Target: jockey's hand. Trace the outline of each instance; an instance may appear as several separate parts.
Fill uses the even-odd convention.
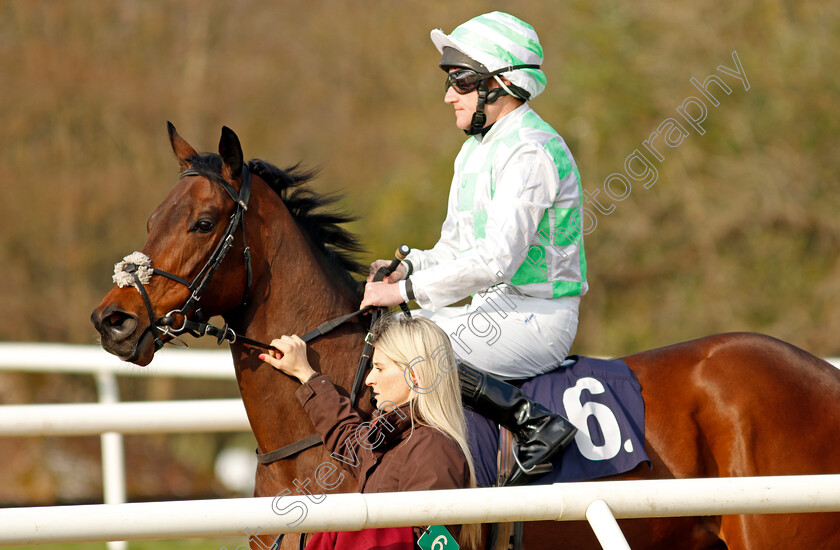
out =
[[[361,309],[369,305],[386,307],[400,304],[404,301],[399,291],[399,285],[395,284],[390,284],[386,282],[368,282],[365,286],[364,296],[359,309]]]
[[[407,269],[404,263],[400,263],[395,271],[383,279],[384,282],[389,283],[395,283],[405,278],[407,271]],[[369,270],[369,275],[367,279],[368,283],[372,282],[377,271],[382,267],[387,267],[392,263],[388,260],[383,260],[379,259],[372,263]]]
[[[301,338],[296,335],[289,336],[285,335],[280,338],[272,340],[270,345],[277,350],[271,350],[266,354],[261,354],[259,358],[272,366],[276,369],[298,379],[301,383],[305,383],[316,372],[311,367],[308,361],[306,344]]]

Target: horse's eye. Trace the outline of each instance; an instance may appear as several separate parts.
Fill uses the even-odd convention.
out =
[[[208,220],[199,220],[195,226],[195,230],[202,233],[209,233],[213,229],[215,225],[212,221]]]

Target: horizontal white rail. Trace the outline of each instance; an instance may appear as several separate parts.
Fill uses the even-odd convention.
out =
[[[181,350],[169,348],[158,351],[152,363],[147,368],[124,362],[97,346],[88,346],[61,344],[25,343],[0,343],[0,371],[50,372],[63,373],[92,373],[109,372],[123,376],[162,376],[200,378],[235,379],[235,374],[231,355],[228,350]]]
[[[73,436],[96,435],[111,432],[130,434],[214,432],[250,431],[250,427],[243,403],[240,399],[207,399],[199,400],[105,403],[31,405],[0,405],[0,436]]]
[[[375,527],[544,520],[585,520],[587,510],[594,501],[604,501],[617,518],[812,512],[840,512],[840,475],[729,478],[592,482],[529,487],[493,488],[370,494],[331,494],[324,497],[309,496],[281,497],[272,509],[273,498],[256,498],[4,509],[0,511],[0,543],[27,544],[63,541],[72,542],[218,536],[234,536],[259,530],[264,533],[354,530]]]
[[[228,350],[182,350],[167,348],[157,352],[152,363],[146,367],[140,367],[120,360],[97,346],[89,346],[62,344],[24,343],[0,343],[0,371],[87,373],[108,372],[123,376],[165,376],[180,377],[234,379],[235,375],[231,356]],[[840,358],[828,358],[827,361],[840,369]]]

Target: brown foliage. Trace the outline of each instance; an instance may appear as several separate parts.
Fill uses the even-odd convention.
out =
[[[247,154],[285,165],[300,161],[325,167],[318,188],[346,192],[346,208],[363,216],[354,226],[374,258],[386,255],[401,240],[422,248],[433,244],[443,216],[452,161],[462,138],[442,97],[442,76],[427,32],[435,26],[447,30],[489,7],[485,2],[366,2],[0,2],[0,65],[2,73],[4,200],[0,202],[1,340],[93,342],[87,315],[110,285],[111,264],[141,245],[146,217],[174,183],[176,166],[165,138],[165,120],[172,120],[188,139],[212,151],[223,123],[237,130]],[[503,7],[535,25],[545,47],[549,88],[533,105],[565,137],[577,159],[586,190],[600,189],[607,175],[623,170],[624,161],[687,96],[699,94],[688,81],[712,75],[720,64],[733,67],[731,52],[736,49],[750,82],[749,90],[725,76],[733,91],[708,110],[704,136],[694,132],[657,164],[658,180],[649,190],[637,185],[586,241],[592,291],[584,300],[576,352],[616,355],[715,332],[743,329],[770,333],[823,355],[838,354],[840,277],[836,142],[838,135],[838,6],[831,3],[738,2],[646,3],[576,2],[564,4],[508,2]]]
[[[174,184],[177,167],[166,140],[165,121],[171,119],[191,142],[213,151],[223,123],[238,132],[247,155],[287,166],[299,161],[324,168],[318,190],[346,192],[345,208],[363,217],[352,226],[371,252],[365,261],[388,255],[401,241],[424,248],[433,245],[443,218],[452,162],[463,138],[442,101],[443,79],[427,32],[437,26],[449,31],[462,21],[497,6],[477,1],[258,2],[0,1],[0,104],[3,108],[2,189],[0,204],[0,340],[94,342],[88,315],[110,287],[111,265],[143,243],[146,217]],[[513,0],[498,6],[536,25],[544,47],[549,88],[533,105],[569,142],[587,190],[601,190],[608,175],[623,171],[625,159],[689,96],[699,95],[688,79],[704,80],[737,51],[751,88],[725,77],[733,92],[708,109],[703,136],[694,131],[676,148],[664,148],[656,183],[647,190],[638,183],[585,240],[591,290],[584,300],[575,353],[619,355],[716,332],[747,330],[769,333],[822,355],[840,355],[840,258],[838,122],[840,4],[828,2],[741,1],[733,2],[528,2]],[[25,487],[21,494],[5,492],[3,502],[28,503],[97,498],[96,441],[8,440],[2,443],[7,475]],[[204,438],[206,464],[178,458],[178,446],[159,438],[128,438],[131,498],[145,498],[166,490],[177,496],[206,492],[215,442]],[[88,378],[22,379],[8,374],[0,382],[2,402],[92,400]],[[62,451],[63,461],[51,469],[32,459],[45,453],[45,444]],[[125,399],[149,398],[143,391],[123,388]],[[180,388],[167,397],[188,397]]]

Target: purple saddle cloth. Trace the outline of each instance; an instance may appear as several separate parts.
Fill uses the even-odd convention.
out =
[[[560,455],[554,458],[552,471],[529,481],[529,484],[545,484],[582,481],[623,473],[632,469],[642,462],[651,463],[644,446],[644,404],[636,377],[623,360],[603,360],[584,357],[572,356],[555,370],[528,380],[520,386],[524,393],[547,408],[568,418],[578,429],[574,442]],[[495,486],[497,479],[497,455],[499,440],[499,426],[472,411],[466,410],[470,447],[475,465],[478,486]]]

